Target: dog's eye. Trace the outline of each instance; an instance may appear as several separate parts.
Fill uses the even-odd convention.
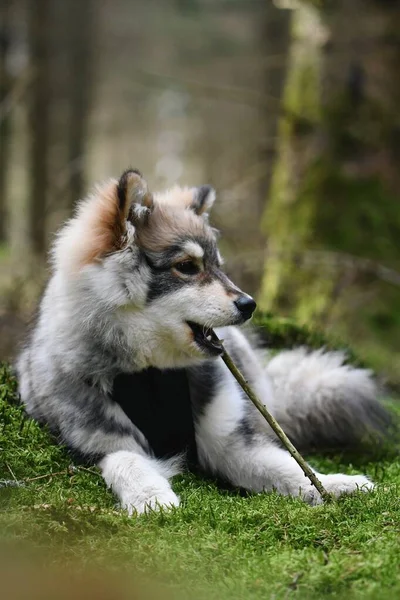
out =
[[[187,260],[177,263],[174,264],[174,268],[181,273],[185,275],[194,275],[198,274],[200,269],[199,268],[198,264],[191,260]]]

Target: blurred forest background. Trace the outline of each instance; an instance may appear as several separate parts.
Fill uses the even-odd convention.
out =
[[[0,358],[12,358],[47,276],[45,256],[56,229],[95,181],[118,175],[128,166],[139,167],[155,191],[178,182],[191,185],[212,183],[220,197],[213,221],[224,232],[222,244],[229,274],[248,292],[255,294],[261,309],[314,325],[350,344],[391,383],[400,384],[400,0],[0,0]]]

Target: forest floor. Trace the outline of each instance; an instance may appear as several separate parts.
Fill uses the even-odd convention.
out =
[[[117,508],[114,496],[106,488],[97,470],[71,466],[71,460],[62,447],[56,446],[46,432],[24,417],[21,408],[15,404],[15,382],[6,366],[0,367],[0,521],[1,543],[6,548],[31,548],[48,569],[50,565],[72,566],[76,569],[94,568],[155,579],[181,598],[244,598],[248,599],[283,598],[400,598],[400,465],[397,448],[393,445],[380,449],[379,453],[347,456],[343,453],[328,458],[311,457],[312,464],[324,472],[367,473],[378,485],[372,493],[359,492],[329,504],[312,508],[295,499],[281,497],[274,493],[255,495],[219,488],[214,481],[201,479],[191,474],[176,477],[173,482],[174,490],[180,495],[182,503],[180,509],[132,517]]]

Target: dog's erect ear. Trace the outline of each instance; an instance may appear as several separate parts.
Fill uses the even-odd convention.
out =
[[[193,190],[193,201],[191,205],[191,209],[198,215],[202,215],[209,212],[213,205],[216,198],[216,193],[213,187],[209,185],[203,185]]]
[[[62,230],[54,247],[53,256],[59,267],[71,272],[78,270],[82,267],[112,253],[123,249],[132,237],[138,224],[146,220],[146,215],[149,215],[153,205],[153,198],[148,190],[146,182],[137,170],[129,169],[123,173],[119,180],[112,179],[97,187],[90,196],[78,204],[76,215],[67,224]],[[135,229],[127,226],[129,222],[134,225]]]
[[[149,190],[146,182],[139,171],[135,169],[128,169],[123,173],[118,182],[117,191],[120,213],[127,219],[131,220],[134,224],[146,213],[152,209],[153,205],[153,197]]]

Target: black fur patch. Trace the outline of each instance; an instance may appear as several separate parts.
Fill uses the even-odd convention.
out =
[[[105,454],[93,453],[83,453],[76,449],[70,446],[66,443],[67,450],[73,462],[79,465],[85,466],[97,465],[105,456]],[[63,440],[60,440],[61,443],[64,443]]]
[[[138,373],[128,374],[120,374],[115,378],[112,394],[112,399],[119,404],[128,417],[145,436],[156,457],[160,458],[172,456],[185,452],[189,464],[195,463],[197,459],[193,417],[190,396],[190,391],[188,379],[185,369],[166,370],[164,371],[153,368]]]
[[[218,380],[218,369],[214,361],[208,361],[199,366],[188,368],[187,372],[191,394],[191,400],[195,419],[203,414],[206,407],[215,396]]]
[[[153,269],[151,277],[148,287],[147,298],[147,302],[150,302],[161,296],[174,292],[187,285],[187,282],[172,273],[170,269],[166,270]]]
[[[183,248],[188,241],[193,241],[202,247],[204,251],[204,261],[205,271],[201,279],[200,285],[206,285],[217,279],[222,283],[228,292],[234,292],[236,291],[229,279],[219,268],[215,266],[218,262],[217,248],[213,240],[194,236],[178,239],[176,243],[161,253],[154,253],[144,252],[142,253],[151,271],[151,278],[148,291],[147,302],[150,302],[161,296],[174,292],[180,289],[184,286],[190,284],[190,280],[188,281],[184,280],[172,273],[171,269],[178,256],[182,253]]]
[[[196,191],[193,203],[192,204],[192,208],[196,214],[200,214],[203,210],[203,207],[209,195],[214,191],[211,185],[201,185]]]
[[[238,427],[237,426],[237,431],[238,437],[240,437],[249,444],[254,440],[255,432],[254,428],[251,425],[248,419],[244,418],[240,423]]]

